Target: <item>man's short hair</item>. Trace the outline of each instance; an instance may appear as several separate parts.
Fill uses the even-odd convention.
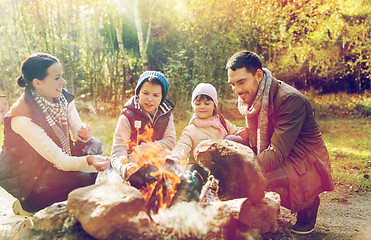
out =
[[[255,75],[255,74],[258,69],[262,69],[262,63],[261,59],[256,53],[248,51],[242,51],[235,53],[228,61],[226,65],[226,69],[230,69],[234,71],[237,69],[244,68],[249,72]]]

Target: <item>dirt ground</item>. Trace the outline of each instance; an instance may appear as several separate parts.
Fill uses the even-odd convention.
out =
[[[362,193],[358,193],[350,191],[346,188],[338,185],[333,192],[328,192],[320,194],[321,203],[316,226],[315,231],[309,235],[303,236],[291,234],[272,234],[270,239],[289,239],[308,240],[326,239],[331,240],[335,239],[348,240],[364,240],[371,239],[371,192]],[[15,199],[3,189],[0,187],[0,224],[6,222],[13,214],[11,207]],[[294,215],[290,215],[289,219],[295,219]]]
[[[271,238],[272,239],[284,239],[313,240],[322,239],[331,240],[335,239],[344,240],[371,240],[371,192],[358,193],[350,190],[342,186],[336,186],[335,190],[331,192],[325,192],[320,195],[321,203],[317,219],[316,228],[311,234],[302,236],[294,234],[284,235]],[[291,215],[291,223],[295,224],[295,216]]]

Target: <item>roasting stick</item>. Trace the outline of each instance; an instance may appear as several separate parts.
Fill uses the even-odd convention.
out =
[[[139,144],[139,130],[141,127],[141,121],[134,121],[134,126],[137,132],[137,147]]]

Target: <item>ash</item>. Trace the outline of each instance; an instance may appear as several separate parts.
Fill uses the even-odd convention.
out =
[[[205,204],[203,205],[197,202],[194,201],[190,202],[180,202],[173,206],[162,210],[160,210],[158,214],[152,216],[153,220],[158,224],[167,229],[171,231],[171,233],[180,238],[189,238],[189,237],[202,239],[203,237],[212,233],[218,234],[221,230],[221,227],[225,225],[230,218],[228,214],[221,214],[219,209],[214,206]]]

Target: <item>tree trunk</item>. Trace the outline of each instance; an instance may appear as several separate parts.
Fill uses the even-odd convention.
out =
[[[114,18],[116,35],[119,48],[120,58],[121,58],[120,62],[122,62],[122,69],[120,68],[119,72],[120,72],[119,76],[121,77],[122,76],[124,80],[123,88],[123,92],[124,94],[128,87],[126,85],[125,79],[127,79],[130,85],[131,89],[131,94],[134,94],[134,91],[135,87],[131,69],[130,68],[129,63],[125,54],[124,44],[122,36],[123,32],[121,25],[121,18],[118,12],[117,14]]]
[[[3,119],[5,115],[9,110],[9,104],[6,96],[0,95],[0,124],[3,124]]]
[[[152,16],[153,8],[155,7],[155,3],[151,6],[149,15],[149,19],[147,33],[145,43],[143,37],[143,32],[140,20],[139,11],[139,5],[138,0],[135,0],[133,5],[134,11],[134,18],[137,31],[138,40],[140,53],[141,55],[142,62],[142,66],[143,70],[148,70],[149,68],[148,58],[147,54],[147,50],[149,42],[152,25]]]

